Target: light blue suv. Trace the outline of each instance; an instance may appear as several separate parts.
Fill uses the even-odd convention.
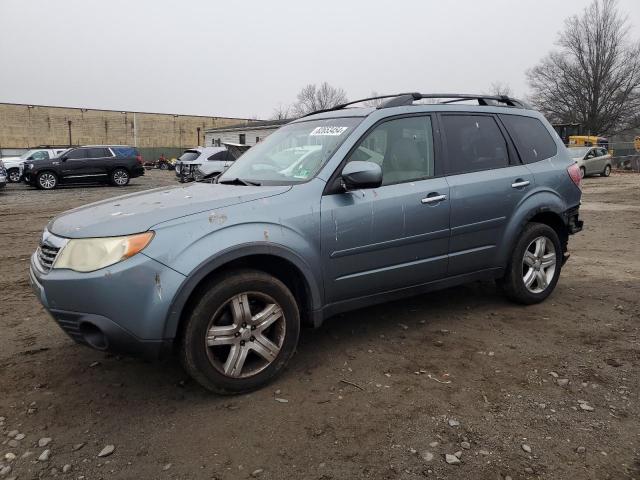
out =
[[[523,103],[503,96],[411,94],[385,96],[379,108],[338,107],[309,115],[285,125],[242,156],[215,182],[151,190],[96,203],[61,214],[49,223],[31,260],[30,277],[34,292],[56,321],[76,341],[98,349],[158,356],[176,350],[189,374],[206,388],[219,393],[238,393],[261,387],[281,371],[295,351],[301,325],[316,325],[337,313],[482,279],[496,279],[510,298],[524,304],[540,302],[552,293],[567,257],[568,236],[583,228],[578,212],[581,195],[580,172],[546,119]]]

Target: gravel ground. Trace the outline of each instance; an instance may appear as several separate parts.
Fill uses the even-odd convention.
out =
[[[127,188],[85,187],[43,192],[20,185],[10,185],[0,195],[0,478],[173,479],[408,479],[431,478],[517,479],[526,478],[593,479],[640,478],[640,425],[639,418],[640,360],[640,175],[622,174],[585,180],[582,213],[586,228],[569,242],[572,254],[554,294],[543,304],[523,308],[505,301],[492,283],[479,283],[341,315],[326,322],[319,330],[304,330],[298,352],[283,377],[261,391],[238,397],[214,397],[189,380],[174,360],[156,363],[108,355],[74,344],[51,320],[30,291],[27,278],[29,256],[36,247],[42,229],[53,215],[81,204],[129,192],[176,183],[172,172],[150,171]]]

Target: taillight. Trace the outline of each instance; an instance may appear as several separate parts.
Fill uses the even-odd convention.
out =
[[[582,181],[582,177],[580,169],[577,164],[578,163],[574,163],[568,167],[567,170],[569,175],[571,179],[577,187],[581,189]]]
[[[143,159],[141,154],[138,154],[136,157],[137,162],[141,164],[143,164]]]

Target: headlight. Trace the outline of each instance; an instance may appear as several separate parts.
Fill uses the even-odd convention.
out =
[[[58,255],[52,268],[59,269],[65,268],[80,272],[91,272],[114,264],[131,257],[144,249],[150,242],[154,235],[153,231],[129,236],[97,238],[77,239],[69,240]]]

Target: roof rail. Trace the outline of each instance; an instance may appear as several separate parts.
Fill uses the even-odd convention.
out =
[[[424,94],[413,92],[411,93],[403,93],[370,97],[344,103],[330,108],[314,111],[304,115],[304,117],[315,114],[343,109],[350,105],[372,100],[389,99],[376,108],[379,109],[411,105],[416,101],[423,99],[446,99],[438,104],[447,104],[460,102],[470,100],[476,100],[480,106],[504,106],[527,109],[533,109],[526,102],[504,95],[464,94],[453,93],[435,94]]]

